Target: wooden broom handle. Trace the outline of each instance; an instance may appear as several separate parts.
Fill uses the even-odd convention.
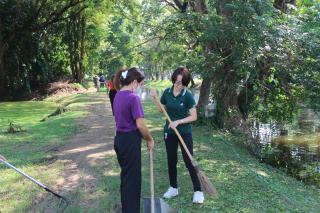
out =
[[[155,213],[155,208],[154,191],[154,182],[153,165],[153,150],[149,150],[149,155],[150,161],[149,159],[150,165],[150,184],[151,200],[151,213]]]
[[[194,166],[197,166],[193,157],[189,151],[189,150],[186,145],[178,130],[175,128],[173,128],[173,129],[180,141],[183,147],[191,161]],[[155,99],[157,103],[160,107],[165,116],[169,122],[170,123],[172,122],[167,112],[164,108],[159,99],[158,96],[155,96]]]

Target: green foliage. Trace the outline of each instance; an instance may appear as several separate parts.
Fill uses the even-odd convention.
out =
[[[102,40],[101,17],[105,23],[106,16],[100,16],[110,10],[111,1],[106,0],[94,1],[92,0],[83,2],[74,0],[66,1],[10,1],[6,0],[0,2],[0,13],[2,26],[0,29],[0,99],[11,99],[28,98],[34,91],[41,90],[49,83],[61,79],[69,78],[80,83],[83,80],[86,70],[93,71],[99,62],[97,50]]]
[[[148,25],[141,24],[146,29],[142,34],[145,39],[155,37],[152,42],[148,42],[150,48],[143,48],[146,53],[144,64],[152,74],[152,70],[171,70],[180,65],[187,65],[194,74],[198,74],[203,78],[212,79],[212,93],[218,104],[218,111],[217,116],[221,116],[220,122],[233,116],[228,112],[240,110],[244,117],[251,116],[265,121],[270,120],[276,120],[282,123],[290,122],[300,103],[306,103],[314,108],[318,106],[318,92],[319,47],[319,1],[298,1],[296,10],[291,10],[290,14],[284,14],[274,8],[271,1],[226,1],[213,0],[205,3],[206,11],[195,11],[191,4],[182,12],[177,3],[174,10],[171,4],[157,3],[146,1],[142,11],[143,20],[148,20]],[[162,68],[149,66],[148,62],[152,64],[159,64]]]
[[[132,45],[132,37],[131,39],[132,28],[128,22],[120,16],[114,16],[110,21],[110,29],[107,35],[106,41],[108,42],[106,48],[102,54],[103,60],[100,65],[100,69],[108,69],[111,73],[115,73],[119,68],[126,66],[130,66],[133,60],[133,57],[131,49]]]
[[[119,1],[115,3],[107,0],[90,1],[72,6],[58,17],[50,17],[51,11],[58,11],[67,3],[51,1],[44,5],[30,4],[26,1],[2,1],[0,13],[4,23],[1,32],[0,52],[5,50],[0,62],[0,82],[2,94],[1,98],[7,96],[16,98],[25,93],[30,93],[57,79],[67,77],[79,82],[86,76],[102,73],[111,74],[122,67],[141,66],[148,80],[167,79],[177,66],[188,66],[194,76],[199,76],[212,82],[211,95],[217,100],[218,112],[214,122],[223,122],[240,111],[243,117],[251,116],[264,121],[276,120],[282,123],[289,122],[296,111],[299,102],[316,109],[320,109],[319,95],[319,54],[320,50],[319,1],[313,0],[301,0],[285,14],[273,7],[272,2],[251,0],[245,2],[237,0],[227,1],[211,0],[204,3],[204,11],[194,5],[200,2],[192,2],[183,9],[178,5],[173,6],[164,2],[152,1]],[[11,35],[10,45],[6,46]]]

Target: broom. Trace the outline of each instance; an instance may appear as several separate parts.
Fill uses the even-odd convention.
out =
[[[174,131],[179,139],[191,162],[195,170],[201,184],[202,188],[203,191],[207,193],[212,197],[218,197],[218,193],[216,189],[205,174],[203,173],[205,172],[201,171],[197,162],[193,157],[189,151],[183,139],[180,134],[176,128],[173,128]],[[157,96],[154,97],[154,98],[157,103],[160,107],[165,116],[170,123],[172,122],[169,116]]]

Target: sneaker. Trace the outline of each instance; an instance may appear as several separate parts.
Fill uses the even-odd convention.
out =
[[[197,203],[202,204],[204,201],[204,196],[203,192],[199,191],[195,191],[197,192],[194,192],[193,199],[193,203]]]
[[[179,193],[177,188],[174,188],[170,186],[166,192],[164,193],[163,197],[166,198],[171,198],[177,196]]]

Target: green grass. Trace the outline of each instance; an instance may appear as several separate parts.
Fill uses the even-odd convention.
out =
[[[11,163],[22,170],[49,185],[54,183],[63,167],[59,162],[50,163],[52,157],[50,153],[50,149],[63,145],[69,137],[76,133],[77,127],[75,123],[75,119],[86,115],[86,111],[79,111],[79,105],[83,105],[89,102],[87,95],[72,95],[72,96],[60,98],[51,98],[45,101],[7,102],[0,103],[0,153],[4,155],[8,160]],[[9,212],[21,212],[27,207],[31,205],[36,198],[43,193],[43,190],[17,173],[3,166],[0,166],[0,211]],[[42,118],[52,113],[58,105],[69,102],[68,111],[58,116],[51,117],[44,122],[39,122]],[[5,133],[8,126],[8,120],[12,121],[17,125],[21,126],[25,131],[13,134]]]
[[[180,160],[178,167],[179,181],[182,195],[167,202],[181,212],[287,212],[317,212],[320,208],[320,198],[319,194],[320,190],[302,183],[278,170],[261,163],[255,158],[250,155],[242,145],[243,136],[224,134],[202,126],[199,127],[194,127],[194,150],[196,158],[199,163],[201,168],[213,182],[220,194],[219,199],[212,199],[208,197],[203,205],[195,205],[191,203],[192,193],[192,186],[190,178],[180,155]],[[155,165],[156,183],[155,191],[160,197],[168,187],[168,180],[166,170],[166,163],[164,145],[162,138],[162,130],[155,129],[161,123],[161,119],[158,113],[154,111],[154,107],[151,102],[145,103],[146,118],[154,129],[154,133],[156,140],[161,142],[157,146],[155,158],[156,166]],[[146,155],[144,155],[144,158],[146,162]],[[146,178],[146,172],[144,176]]]
[[[172,84],[171,80],[159,80],[157,81],[145,81],[145,86],[149,88],[155,88],[159,90],[163,90],[167,88],[172,86]],[[197,88],[200,87],[202,80],[200,79],[194,79],[195,83],[195,87]],[[190,87],[190,84],[189,85]]]
[[[242,145],[243,136],[224,133],[202,126],[193,128],[195,156],[201,168],[217,188],[221,196],[217,200],[206,196],[205,204],[199,205],[192,204],[192,184],[179,151],[178,176],[178,181],[181,192],[179,196],[167,201],[172,207],[183,213],[196,212],[289,212],[318,212],[320,205],[319,189],[304,184],[276,169],[261,163],[255,158],[250,155]],[[12,135],[1,133],[0,144],[0,153],[4,154],[13,164],[50,185],[58,176],[63,166],[57,163],[49,164],[50,154],[44,151],[51,147],[63,144],[64,139],[70,137],[77,129],[74,123],[75,117],[81,117],[85,113],[77,111],[78,107],[90,103],[90,96],[86,95],[75,96],[56,99],[50,99],[50,102],[31,102],[23,104],[23,102],[13,103],[11,107],[14,111],[8,110],[7,103],[0,104],[1,123],[2,131],[9,117],[28,131]],[[107,164],[94,166],[93,171],[99,181],[98,186],[94,192],[90,193],[80,190],[76,199],[84,200],[93,198],[98,204],[93,208],[85,210],[75,204],[70,206],[66,212],[112,212],[119,208],[120,202],[119,186],[120,188],[119,167],[114,151],[109,151],[105,160]],[[0,166],[0,210],[7,212],[19,212],[32,203],[43,191],[12,171]],[[163,118],[155,109],[154,103],[145,100],[144,105],[146,120],[156,142],[155,147],[154,165],[155,181],[155,195],[161,197],[168,187],[167,164],[162,132]],[[142,196],[149,196],[149,165],[145,141],[142,147]],[[44,116],[50,113],[60,103],[73,102],[69,106],[70,110],[60,116],[54,117],[43,123],[37,122]],[[44,110],[33,110],[40,108]]]
[[[193,128],[194,140],[194,149],[196,158],[199,163],[201,168],[210,179],[219,191],[220,197],[217,199],[213,199],[207,196],[204,205],[198,205],[192,204],[192,196],[193,194],[192,183],[179,150],[178,177],[178,181],[181,193],[178,197],[168,200],[167,203],[182,213],[197,212],[309,212],[319,212],[320,206],[320,198],[319,194],[320,190],[312,186],[306,185],[280,171],[265,164],[261,163],[255,158],[250,155],[242,145],[243,137],[219,132],[206,127],[201,126]],[[162,133],[163,117],[156,112],[153,103],[146,101],[144,105],[146,120],[156,142],[155,147],[154,165],[155,183],[155,192],[156,196],[161,197],[168,187],[167,163]],[[108,159],[109,165],[105,167],[102,176],[103,182],[100,183],[100,189],[103,193],[99,208],[116,208],[119,204],[119,168],[115,155],[111,155]],[[142,196],[149,196],[149,181],[148,158],[145,143],[143,143],[142,170],[143,179],[142,184]]]
[[[100,87],[100,88],[99,92],[102,93],[106,93],[107,92],[107,88],[105,87]]]
[[[169,80],[160,80],[156,81],[145,81],[144,86],[145,84],[145,87],[151,88],[164,89],[172,86],[172,82]]]

